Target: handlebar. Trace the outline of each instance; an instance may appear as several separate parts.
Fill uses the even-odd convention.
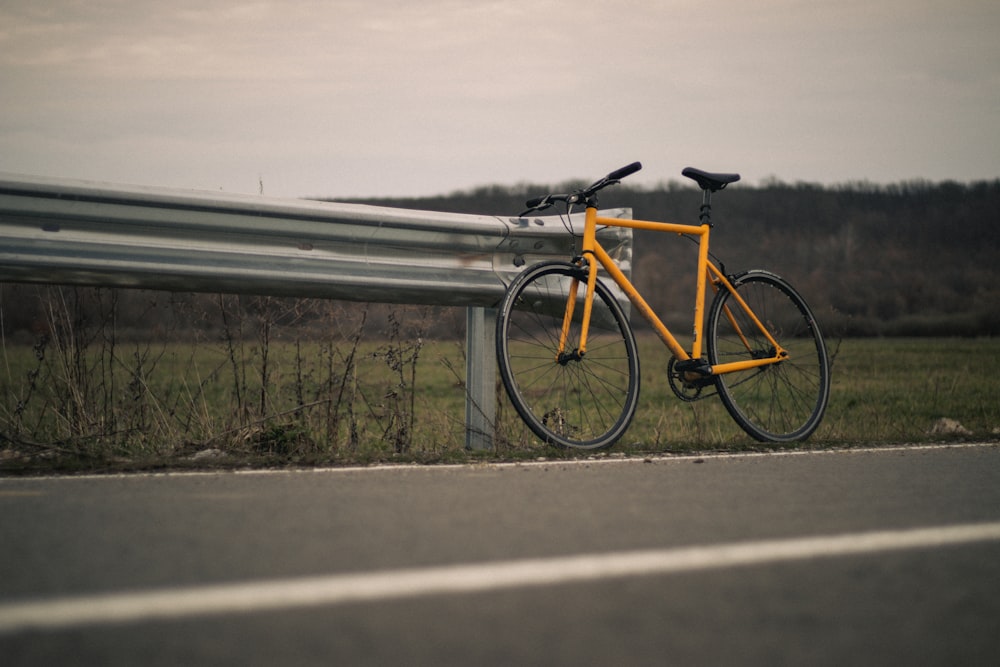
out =
[[[611,184],[610,181],[614,181],[617,182],[626,177],[642,169],[642,164],[637,161],[618,169],[612,172],[604,178],[610,182],[606,184]]]
[[[594,203],[594,196],[597,192],[605,187],[617,184],[624,178],[640,170],[643,166],[637,161],[611,172],[582,190],[567,194],[551,194],[530,199],[526,203],[527,209],[522,216],[534,211],[544,210],[557,202],[563,202],[570,205],[582,202],[589,204]]]

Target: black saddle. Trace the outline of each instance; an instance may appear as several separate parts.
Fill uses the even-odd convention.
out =
[[[681,171],[683,176],[690,178],[696,181],[701,189],[715,192],[725,188],[729,184],[740,180],[740,175],[735,173],[712,173],[691,167],[687,167]]]

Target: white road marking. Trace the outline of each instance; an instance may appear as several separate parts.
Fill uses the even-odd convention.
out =
[[[939,547],[1000,540],[1000,522],[873,532],[666,549],[620,552],[399,570],[96,595],[0,604],[0,634],[34,630],[54,629],[210,615],[255,612],[449,594],[480,592],[510,588],[531,587],[649,575],[658,575],[768,564],[780,562]]]
[[[694,461],[732,460],[777,457],[795,457],[867,454],[887,454],[912,451],[978,449],[993,449],[1000,446],[997,442],[909,444],[863,447],[812,449],[796,449],[756,452],[704,452],[682,455],[661,453],[629,454],[611,452],[584,458],[541,457],[537,460],[443,464],[406,464],[392,463],[355,466],[321,467],[281,469],[248,469],[195,471],[139,472],[107,474],[54,475],[33,477],[24,479],[0,478],[0,484],[42,480],[47,481],[72,482],[84,480],[116,480],[136,478],[246,476],[273,476],[359,474],[375,474],[405,471],[438,472],[444,470],[493,469],[614,465],[632,465],[648,463],[669,464],[682,464]]]

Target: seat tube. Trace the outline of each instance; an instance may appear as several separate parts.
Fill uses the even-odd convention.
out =
[[[709,240],[711,224],[702,224],[702,233],[699,239],[699,246],[693,330],[692,358],[697,359],[702,356],[702,351],[704,320],[704,308],[706,297],[708,265]]]

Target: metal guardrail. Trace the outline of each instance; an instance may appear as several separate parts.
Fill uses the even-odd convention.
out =
[[[558,216],[521,218],[433,212],[362,205],[87,182],[0,174],[0,281],[125,287],[194,292],[218,292],[323,298],[405,304],[468,306],[467,445],[486,447],[492,442],[494,355],[491,326],[492,306],[500,300],[507,284],[526,266],[547,259],[566,259],[574,254],[578,240],[568,234]],[[602,229],[602,242],[626,273],[631,270],[631,229]],[[628,217],[629,209],[614,209],[601,215]],[[575,220],[582,231],[582,212]]]

